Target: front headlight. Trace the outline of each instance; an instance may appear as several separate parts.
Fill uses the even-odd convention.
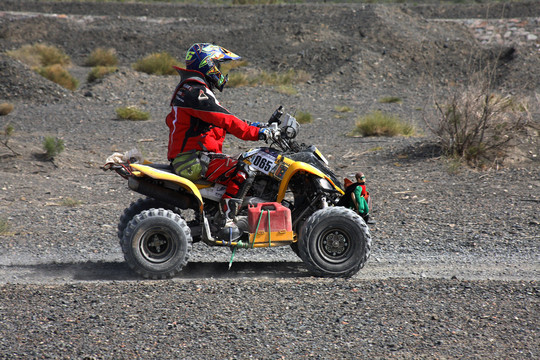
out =
[[[319,187],[325,190],[335,190],[331,183],[327,180],[323,178],[317,178],[316,180]]]

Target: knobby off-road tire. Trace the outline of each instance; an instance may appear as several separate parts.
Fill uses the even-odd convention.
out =
[[[124,232],[121,244],[125,260],[133,270],[145,278],[158,279],[171,278],[178,274],[187,263],[192,250],[192,239],[190,229],[183,218],[171,210],[161,208],[142,211],[129,222]]]
[[[350,277],[357,273],[365,264],[370,254],[371,248],[371,236],[364,220],[352,210],[342,207],[330,207],[316,211],[307,221],[303,228],[298,244],[300,257],[312,275],[327,277]]]
[[[145,210],[148,210],[154,208],[162,208],[170,210],[176,211],[175,207],[171,206],[152,198],[141,198],[131,203],[129,207],[125,208],[123,213],[120,218],[118,225],[118,230],[117,234],[121,244],[124,233],[124,231],[128,224],[133,218],[136,215],[140,213]]]

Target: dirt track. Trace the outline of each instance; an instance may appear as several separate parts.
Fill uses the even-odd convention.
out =
[[[80,89],[72,93],[40,78],[29,69],[0,53],[0,102],[8,101],[16,105],[12,114],[0,118],[0,130],[9,122],[16,128],[10,143],[19,156],[0,145],[0,217],[9,219],[11,233],[0,236],[0,335],[0,358],[288,358],[497,358],[530,359],[539,358],[540,200],[539,141],[536,127],[513,155],[513,162],[487,172],[464,168],[454,174],[429,137],[361,139],[348,136],[357,115],[378,109],[397,114],[422,128],[422,113],[434,95],[467,78],[462,60],[475,56],[485,58],[514,45],[517,55],[501,64],[500,86],[524,92],[534,101],[540,92],[540,60],[537,43],[482,45],[472,30],[458,21],[440,21],[441,13],[464,19],[485,13],[485,8],[453,7],[436,12],[431,7],[320,4],[241,7],[176,6],[168,4],[49,4],[5,0],[0,6],[0,49],[14,49],[27,42],[41,41],[61,46],[75,61],[71,71],[83,80]],[[110,153],[140,146],[151,161],[163,162],[167,136],[164,119],[177,77],[157,77],[134,72],[128,65],[150,52],[169,51],[179,58],[193,41],[214,41],[244,56],[259,69],[303,68],[314,76],[310,83],[298,86],[298,95],[283,95],[271,87],[227,89],[218,97],[231,111],[248,120],[265,120],[280,103],[291,111],[309,111],[316,119],[301,129],[301,140],[318,145],[342,177],[363,170],[374,199],[373,253],[365,268],[351,280],[329,280],[310,277],[297,257],[288,248],[238,253],[231,271],[226,270],[231,252],[196,244],[190,264],[178,279],[159,282],[142,281],[132,274],[123,261],[116,237],[116,222],[124,207],[139,196],[127,191],[124,180],[99,168]],[[122,64],[119,71],[97,84],[85,84],[82,62],[96,46],[115,46]],[[41,161],[41,140],[45,134],[63,138],[67,148],[53,163]],[[152,114],[148,122],[118,121],[114,115],[115,107],[136,104]],[[236,153],[250,146],[228,138],[227,152]],[[531,1],[525,8],[527,15],[540,18],[540,7]],[[402,97],[402,104],[382,104],[377,100],[390,95]],[[209,26],[194,19],[202,11],[210,10]],[[513,3],[508,14],[517,18],[524,7]],[[72,208],[61,204],[66,197],[83,202]],[[353,113],[337,113],[334,106],[351,106]],[[539,122],[537,108],[532,120]]]

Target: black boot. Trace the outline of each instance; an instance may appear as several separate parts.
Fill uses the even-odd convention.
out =
[[[223,228],[218,232],[217,239],[224,241],[234,241],[240,238],[242,234],[238,227],[234,221],[239,209],[241,205],[242,200],[235,198],[220,199],[220,213],[222,217],[222,224]]]
[[[369,215],[367,215],[363,217],[365,222],[367,223],[365,224],[371,224],[369,225],[376,224],[376,221],[372,219],[371,220]]]

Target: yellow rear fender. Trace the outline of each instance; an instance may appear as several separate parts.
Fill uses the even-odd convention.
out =
[[[173,173],[168,171],[155,168],[146,165],[136,164],[130,164],[130,167],[135,170],[137,170],[133,172],[134,175],[139,177],[146,176],[150,177],[154,179],[167,181],[171,182],[180,186],[190,193],[192,193],[198,199],[200,206],[201,212],[204,204],[198,185],[189,180],[185,178],[179,176]],[[207,185],[199,185],[201,188],[209,186]]]
[[[289,183],[293,176],[300,172],[308,173],[327,180],[334,188],[342,194],[344,194],[343,190],[338,186],[327,176],[322,172],[313,166],[309,164],[302,162],[293,162],[288,168],[284,175],[282,180],[278,191],[277,202],[281,202],[284,198]]]

